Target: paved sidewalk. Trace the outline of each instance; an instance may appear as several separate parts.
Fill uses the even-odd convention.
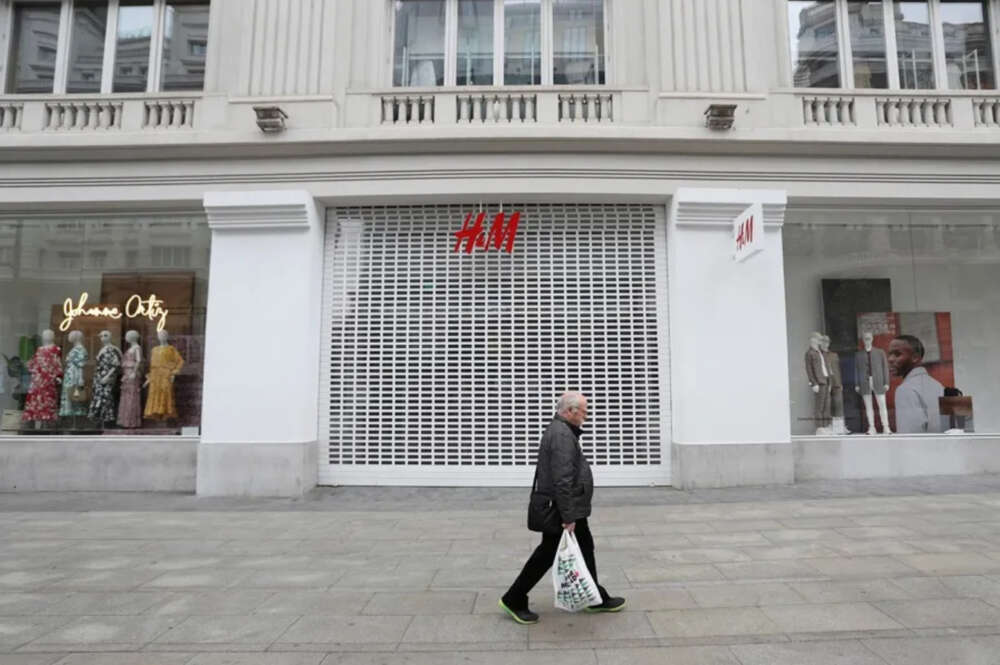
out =
[[[867,665],[939,663],[1000,664],[1000,476],[886,482],[807,483],[785,488],[681,492],[667,488],[598,489],[593,524],[602,584],[629,599],[628,610],[617,615],[572,615],[554,610],[547,577],[531,597],[542,622],[523,628],[500,613],[495,603],[537,541],[523,527],[526,489],[324,488],[301,500],[209,500],[185,495],[119,494],[0,494],[0,665],[149,665],[530,664]]]

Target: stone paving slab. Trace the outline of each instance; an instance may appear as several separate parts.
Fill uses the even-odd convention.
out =
[[[514,624],[495,604],[538,540],[523,529],[524,488],[323,488],[302,499],[202,499],[187,495],[107,494],[0,494],[0,665],[256,665],[495,664],[586,665],[664,663],[722,665],[1000,663],[1000,476],[806,484],[789,487],[681,492],[667,488],[598,488],[592,521],[602,584],[630,599],[626,610],[614,615],[570,614],[554,609],[547,576],[530,596],[541,623],[527,627]]]

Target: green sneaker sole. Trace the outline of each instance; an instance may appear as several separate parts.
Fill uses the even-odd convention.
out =
[[[627,605],[627,601],[619,606],[615,608],[610,608],[610,609],[599,607],[588,607],[584,609],[584,612],[591,613],[614,613],[622,611]]]
[[[514,612],[503,603],[502,598],[498,602],[499,607],[505,611],[513,620],[519,624],[524,625],[530,625],[538,623],[538,620],[532,621],[526,621],[518,617],[515,612]]]

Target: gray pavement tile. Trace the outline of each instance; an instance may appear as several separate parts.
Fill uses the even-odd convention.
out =
[[[824,578],[824,574],[806,564],[809,559],[799,560],[757,561],[744,563],[715,564],[716,569],[727,579],[732,580],[757,579],[786,579],[790,580]]]
[[[707,608],[717,607],[753,607],[763,605],[781,605],[806,603],[805,599],[794,591],[791,586],[781,583],[764,583],[734,584],[728,584],[691,586],[687,590],[699,606]]]
[[[68,571],[67,575],[46,586],[47,590],[54,591],[58,590],[77,591],[126,591],[136,589],[156,578],[160,574],[155,571],[125,569],[92,572]]]
[[[269,653],[202,653],[195,656],[187,665],[319,665],[323,660],[326,654],[320,653],[288,652],[284,653]]]
[[[137,649],[178,624],[178,619],[166,617],[127,617],[105,616],[86,616],[78,618],[63,626],[39,637],[20,650],[25,651],[44,651],[54,647],[60,647],[66,651],[78,650],[82,646],[96,646],[110,650],[122,650],[123,647]],[[118,648],[110,648],[114,644]]]
[[[260,590],[231,590],[194,592],[168,592],[166,598],[147,609],[143,614],[155,616],[176,615],[190,616],[195,615],[203,616],[214,615],[248,615],[273,595],[274,591]]]
[[[63,654],[6,654],[0,653],[0,665],[53,665],[54,662],[62,658]]]
[[[957,599],[940,599],[893,601],[876,602],[877,607],[909,628],[935,627],[984,626],[997,626],[1000,630],[1000,609],[978,599],[961,598]]]
[[[312,649],[343,650],[347,647],[383,647],[393,651],[402,638],[413,617],[405,616],[385,616],[381,617],[367,616],[319,616],[302,618],[294,624],[272,645],[271,650],[278,650],[295,645]]]
[[[942,583],[942,578],[926,576],[915,576],[911,577],[896,577],[891,580],[891,584],[899,588],[906,593],[906,597],[878,599],[881,600],[923,599],[946,598],[951,598],[961,595]]]
[[[806,543],[802,544],[792,544],[780,546],[746,547],[740,550],[753,560],[766,561],[771,560],[780,560],[803,559],[834,556],[838,553],[826,545],[817,543]]]
[[[767,606],[760,609],[785,633],[814,633],[856,631],[887,630],[900,629],[901,625],[871,604],[865,603],[846,603],[842,604],[816,604],[793,606]]]
[[[916,553],[952,553],[975,552],[988,552],[997,549],[996,543],[982,538],[921,538],[919,539],[908,539],[904,542],[913,547]]]
[[[38,571],[22,571],[18,570],[0,574],[0,591],[26,591],[41,590],[52,584],[67,576],[65,572],[55,572],[46,570]]]
[[[438,615],[471,614],[478,593],[471,591],[451,592],[434,591],[430,592],[377,592],[363,609],[362,614],[369,615]]]
[[[648,613],[649,621],[656,635],[660,637],[703,637],[708,636],[773,634],[782,632],[774,622],[758,608],[754,607],[738,608],[687,609]]]
[[[80,557],[72,555],[62,555],[51,560],[56,567],[71,570],[103,571],[136,568],[148,563],[149,559],[145,557],[129,557],[117,555]]]
[[[374,593],[366,591],[336,590],[323,591],[280,591],[275,593],[255,609],[254,614],[279,614],[311,616],[316,615],[339,615],[343,616],[360,615]]]
[[[707,522],[717,533],[729,533],[770,530],[776,530],[785,528],[779,521],[772,519],[767,520],[718,520]]]
[[[399,571],[375,569],[373,570],[357,570],[345,575],[336,583],[335,587],[343,589],[354,589],[375,591],[382,590],[427,590],[435,578],[436,570]],[[478,583],[477,587],[483,585]]]
[[[159,646],[217,644],[228,644],[263,648],[271,644],[299,618],[292,616],[278,615],[254,616],[207,616],[189,617],[152,641]]]
[[[190,653],[111,653],[89,652],[85,653],[66,654],[59,659],[55,665],[187,665],[194,655]],[[4,661],[0,660],[0,665]]]
[[[749,645],[734,645],[729,647],[742,665],[885,665],[884,661],[869,650],[860,641],[848,640],[839,641],[796,643],[780,643]]]
[[[12,616],[37,614],[49,607],[62,601],[70,596],[70,592],[34,592],[30,593],[12,592],[0,592],[0,616]]]
[[[250,576],[251,571],[212,568],[210,569],[194,569],[185,571],[165,573],[157,576],[142,586],[143,590],[172,590],[219,589],[231,587]]]
[[[849,538],[856,539],[903,539],[917,536],[917,533],[910,529],[898,526],[860,526],[856,527],[836,528],[835,531]]]
[[[621,649],[612,650],[606,649],[597,650],[597,665],[741,665],[728,647],[705,646],[703,647],[668,647]]]
[[[627,601],[626,612],[639,611],[649,611],[694,608],[698,606],[688,590],[679,588],[665,587],[653,588],[640,588],[625,590],[611,590],[611,594],[624,596]]]
[[[402,638],[401,643],[432,643],[437,644],[460,643],[508,643],[527,644],[528,632],[525,627],[514,622],[504,614],[491,615],[414,616]]]
[[[703,534],[693,534],[685,536],[694,546],[729,546],[733,547],[754,546],[765,546],[773,544],[759,532],[749,532]]]
[[[995,573],[1000,571],[1000,561],[994,560],[983,554],[972,552],[961,553],[925,554],[902,555],[896,556],[900,561],[926,574],[935,575],[951,575]]]
[[[594,652],[588,649],[560,649],[554,650],[476,651],[419,652],[411,651],[392,653],[341,653],[329,654],[321,665],[514,665],[596,665],[597,661]]]
[[[136,615],[141,614],[155,604],[164,601],[169,597],[169,593],[159,592],[77,592],[70,594],[58,602],[49,605],[39,611],[39,615],[67,615],[74,616],[97,615]]]
[[[890,665],[997,665],[997,655],[1000,651],[1000,637],[990,636],[988,637],[948,637],[926,638],[882,639],[864,640],[864,644]]]
[[[840,527],[845,527],[866,526],[860,519],[846,516],[831,516],[829,517],[783,517],[778,520],[780,525],[777,529],[787,529],[791,530],[806,529],[834,529]]]
[[[649,551],[644,554],[647,558],[656,561],[663,561],[671,563],[692,564],[734,562],[750,561],[751,557],[737,549],[721,548],[689,548],[685,549],[673,549]]]
[[[792,588],[810,603],[838,603],[865,602],[877,600],[887,600],[908,599],[912,597],[907,590],[896,585],[894,580],[875,579],[877,580],[800,582],[790,583]]]
[[[194,540],[177,539],[173,540],[158,539],[154,541],[150,541],[140,550],[154,557],[163,557],[209,555],[220,555],[222,547],[226,544],[223,540],[212,539]]]
[[[779,545],[793,543],[818,542],[830,541],[835,542],[840,542],[846,537],[832,529],[781,529],[777,530],[762,531],[761,534],[768,542],[763,544],[775,544]]]
[[[195,569],[205,569],[223,567],[225,562],[224,557],[194,556],[171,556],[167,557],[152,557],[144,567],[147,570],[164,572],[175,571],[181,571]]]
[[[40,637],[68,623],[69,618],[45,617],[38,617],[0,616],[0,652],[11,651]]]
[[[539,623],[527,627],[528,641],[532,649],[544,644],[558,643],[575,644],[584,643],[591,644],[596,642],[616,640],[650,640],[657,637],[644,612],[623,612],[611,614],[602,614],[568,613],[559,611],[553,614],[545,614]],[[502,617],[507,625],[518,626],[506,617]]]
[[[342,571],[334,573],[312,570],[269,570],[253,572],[238,583],[241,588],[280,589],[309,589],[318,590],[325,589],[333,585],[346,574]]]
[[[894,540],[850,540],[845,538],[841,541],[825,541],[823,545],[833,551],[835,555],[854,556],[885,556],[901,554],[918,554],[922,552],[918,547],[910,542],[905,542]]]
[[[805,564],[817,570],[827,577],[836,578],[863,578],[890,577],[900,575],[913,575],[919,571],[891,557],[873,557],[851,557],[817,558],[805,560]]]
[[[958,596],[965,597],[992,598],[1000,598],[1000,582],[985,576],[947,576],[938,578],[942,584]]]
[[[700,534],[715,533],[715,529],[705,522],[675,522],[671,523],[654,522],[639,524],[640,533],[646,536]]]
[[[624,571],[628,581],[634,584],[720,580],[724,578],[717,569],[711,565],[679,565],[644,568],[626,568]],[[599,577],[603,577],[599,568]],[[730,564],[734,565],[744,565],[742,564]]]

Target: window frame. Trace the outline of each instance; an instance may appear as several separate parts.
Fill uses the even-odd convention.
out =
[[[71,48],[71,29],[77,0],[0,0],[0,75],[0,94],[15,94],[8,90],[8,69],[13,55],[12,48],[14,5],[49,4],[60,3],[60,19],[56,52],[56,59],[52,92],[43,95],[69,95],[154,94],[161,93],[163,58],[167,6],[171,0],[151,0],[153,8],[153,20],[150,42],[146,90],[142,93],[113,93],[118,19],[121,0],[107,0],[107,14],[100,91],[87,93],[67,93]],[[202,89],[168,91],[182,94],[203,92],[204,84]],[[211,11],[211,0],[204,0]],[[208,47],[206,36],[206,61]]]
[[[555,0],[540,0],[540,43],[542,74],[540,84],[508,85],[503,84],[504,64],[504,0],[493,0],[493,83],[487,86],[457,85],[458,28],[458,5],[460,0],[444,0],[445,4],[444,84],[433,88],[514,88],[551,86],[566,87],[607,87],[612,85],[613,72],[612,65],[612,49],[610,23],[610,0],[601,0],[603,25],[605,82],[590,84],[553,84],[554,49],[553,38]],[[395,0],[387,0],[386,6],[388,29],[387,70],[384,80],[387,87],[394,89],[407,89],[415,86],[394,85],[396,19],[394,8]]]
[[[987,23],[994,77],[994,87],[986,89],[948,88],[944,33],[941,17],[941,0],[928,0],[928,14],[931,27],[931,41],[934,72],[934,87],[929,89],[901,88],[894,15],[894,0],[882,0],[888,82],[888,88],[856,88],[854,76],[853,53],[849,30],[848,0],[833,0],[835,7],[840,86],[836,88],[798,87],[794,85],[794,71],[795,63],[792,58],[792,38],[787,29],[789,0],[779,0],[781,12],[781,21],[785,35],[785,56],[789,61],[785,79],[793,90],[814,90],[818,89],[908,92],[941,92],[946,91],[955,93],[994,92],[1000,90],[1000,56],[998,52],[1000,9],[1000,0],[986,0],[984,19]]]

